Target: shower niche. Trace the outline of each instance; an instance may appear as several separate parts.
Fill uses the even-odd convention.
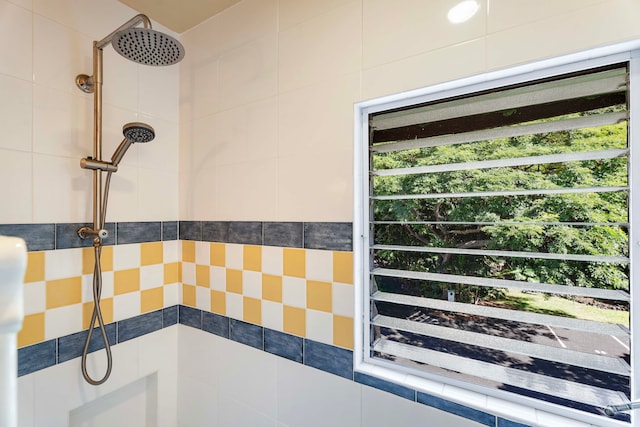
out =
[[[157,374],[152,374],[122,387],[70,411],[69,416],[69,427],[156,427],[158,410],[158,387]]]

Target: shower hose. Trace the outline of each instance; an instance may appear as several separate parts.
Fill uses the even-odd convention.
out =
[[[88,331],[82,354],[81,367],[84,379],[90,384],[95,385],[99,385],[103,383],[109,378],[112,368],[112,354],[105,327],[100,305],[100,301],[102,289],[102,271],[101,266],[102,238],[97,235],[94,239],[94,257],[95,261],[94,268],[92,288],[93,294],[93,313],[89,324]],[[101,379],[95,380],[89,374],[87,368],[87,358],[96,320],[98,321],[98,326],[100,330],[106,353],[107,359],[107,367],[105,375]],[[102,201],[100,220],[101,222],[98,226],[98,230],[102,230],[104,226],[109,189],[112,172],[108,172],[105,181],[104,197]]]

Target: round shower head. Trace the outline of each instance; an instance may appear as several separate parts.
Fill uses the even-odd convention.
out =
[[[168,35],[151,29],[135,27],[121,31],[115,34],[112,40],[112,46],[122,56],[135,62],[147,65],[160,66],[171,65],[180,61],[184,56],[185,52],[184,48],[179,41]]]
[[[155,137],[155,132],[153,128],[149,125],[144,123],[136,122],[131,122],[133,123],[128,123],[123,126],[123,134],[126,139],[132,142],[139,143],[143,143],[152,141]]]

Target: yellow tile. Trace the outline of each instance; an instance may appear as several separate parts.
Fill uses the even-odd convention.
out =
[[[306,287],[307,308],[328,312],[332,312],[332,283],[326,282],[307,280]]]
[[[242,294],[243,290],[242,277],[242,270],[226,269],[226,279],[227,281],[226,286],[226,290],[233,293]]]
[[[244,270],[262,272],[262,250],[261,246],[245,245],[243,249],[243,266]]]
[[[211,311],[218,314],[222,315],[226,315],[226,293],[221,291],[211,290]]]
[[[282,277],[268,274],[262,274],[262,298],[270,301],[282,303]]]
[[[101,258],[101,267],[102,271],[113,271],[113,246],[103,246],[102,248],[101,255],[100,260]]]
[[[195,263],[195,241],[183,240],[182,243],[182,261],[187,262],[191,262]]]
[[[141,313],[145,313],[153,311],[158,310],[164,307],[164,291],[162,287],[153,288],[141,291]]]
[[[196,305],[196,287],[190,285],[184,284],[182,285],[183,295],[183,304],[188,306],[195,307]]]
[[[83,266],[82,270],[83,274],[93,274],[94,270],[94,263],[95,259],[94,248],[82,248],[82,260]],[[113,246],[103,246],[101,250],[100,261],[101,259],[101,271],[113,271]]]
[[[351,318],[337,315],[333,315],[333,344],[344,348],[353,349],[354,345],[353,328],[353,319]]]
[[[243,317],[244,321],[254,324],[261,325],[261,319],[262,321],[261,312],[261,301],[262,300],[244,296],[243,301]]]
[[[45,252],[27,252],[27,265],[24,278],[24,283],[36,282],[45,280]]]
[[[283,308],[283,326],[284,332],[290,333],[301,337],[305,337],[306,333],[306,310],[301,308],[284,305]]]
[[[171,284],[179,282],[179,263],[181,266],[181,263],[173,262],[175,263],[170,263],[164,264],[164,284]]]
[[[82,299],[82,280],[80,276],[75,277],[48,281],[46,281],[46,308],[49,309],[71,305],[80,303]]]
[[[215,266],[225,267],[226,259],[226,247],[224,243],[210,243],[210,265]]]
[[[117,271],[115,271],[114,276],[114,294],[117,295],[128,293],[140,290],[140,269],[136,268],[132,269]]]
[[[210,288],[210,267],[205,265],[196,265],[196,285],[198,286]]]
[[[347,284],[353,284],[353,252],[333,252],[333,281],[342,283]]]
[[[151,242],[149,243],[142,243],[140,247],[141,253],[141,265],[143,266],[159,264],[163,264],[163,242]]]
[[[44,313],[34,313],[36,314],[26,315],[23,320],[22,328],[17,336],[17,346],[19,348],[45,341],[44,340],[45,332],[45,317]]]
[[[288,248],[283,248],[283,271],[284,275],[288,276],[304,278],[306,274],[306,254],[304,249]]]
[[[113,298],[108,298],[104,299],[101,299],[100,304],[101,311],[104,323],[107,324],[113,322]],[[94,306],[93,302],[87,302],[83,304],[83,329],[87,329],[89,326],[93,311]],[[97,318],[94,327],[98,325]]]

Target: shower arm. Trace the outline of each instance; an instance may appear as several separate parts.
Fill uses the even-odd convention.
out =
[[[76,85],[85,92],[94,94],[93,141],[93,158],[87,160],[96,165],[106,165],[103,167],[90,168],[93,172],[93,228],[81,227],[78,231],[78,235],[83,239],[94,237],[94,245],[102,245],[102,238],[107,237],[108,233],[104,229],[104,220],[101,207],[102,193],[102,171],[107,171],[108,163],[102,161],[102,92],[103,70],[103,48],[110,43],[116,33],[136,26],[142,23],[145,28],[151,28],[151,22],[147,16],[139,14],[123,24],[100,41],[93,41],[93,76],[88,76],[83,74],[76,76]]]

